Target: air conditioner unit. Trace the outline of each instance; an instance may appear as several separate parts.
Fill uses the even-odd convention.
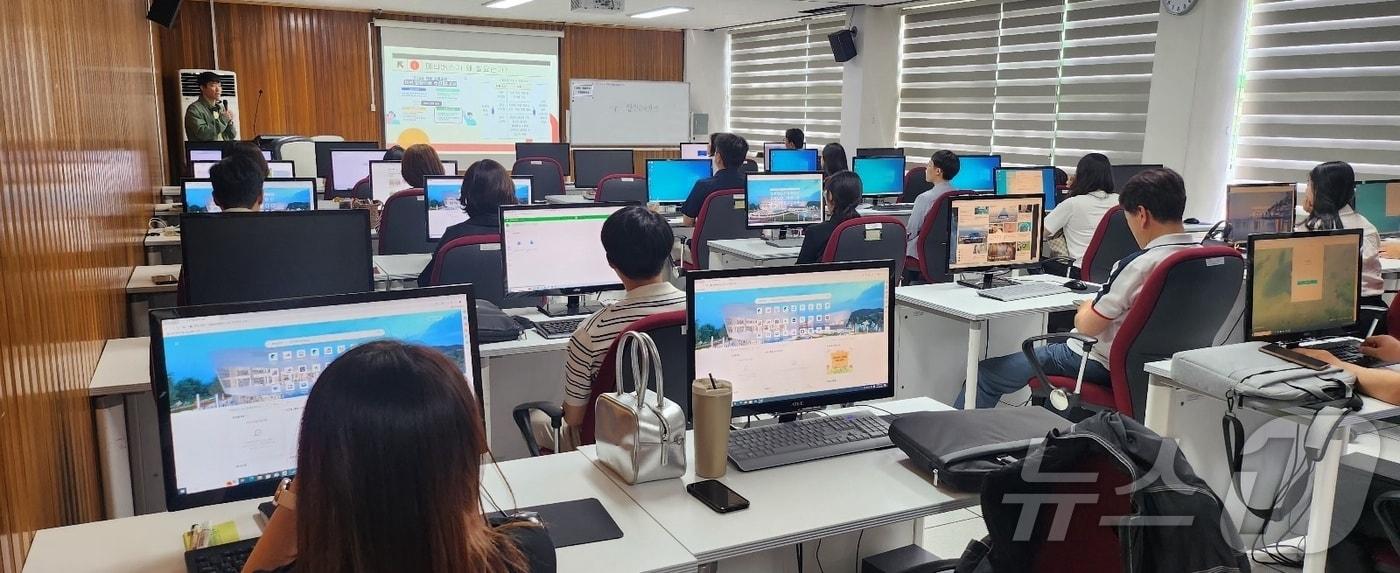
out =
[[[608,14],[621,14],[624,10],[624,0],[572,0],[571,5],[571,10],[577,12],[590,12]]]
[[[244,134],[241,124],[242,117],[240,113],[236,74],[230,71],[197,69],[180,69],[179,73],[180,83],[180,114],[181,122],[188,106],[200,98],[200,88],[197,78],[203,72],[210,71],[220,75],[221,79],[222,91],[221,100],[227,100],[239,137],[245,139],[250,136]],[[184,140],[188,141],[188,136],[184,135]]]

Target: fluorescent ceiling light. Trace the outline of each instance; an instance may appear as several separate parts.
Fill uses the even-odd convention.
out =
[[[505,9],[512,8],[533,1],[531,0],[491,0],[483,5],[488,8]]]
[[[649,19],[667,16],[684,13],[691,11],[693,9],[686,7],[664,7],[630,15],[631,18]]]

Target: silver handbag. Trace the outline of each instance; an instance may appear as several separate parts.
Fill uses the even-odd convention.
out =
[[[595,405],[595,440],[598,459],[630,484],[680,477],[686,473],[686,428],[684,412],[678,404],[664,398],[662,370],[659,353],[653,340],[646,333],[628,332],[618,341],[615,392],[599,396]],[[629,342],[633,343],[630,366],[637,387],[632,394],[623,392],[624,366],[620,359]],[[649,389],[648,379],[655,380],[655,392]]]

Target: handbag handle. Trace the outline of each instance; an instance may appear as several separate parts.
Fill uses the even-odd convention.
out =
[[[653,339],[647,333],[632,331],[624,333],[618,344],[618,353],[624,353],[631,341],[633,348],[630,366],[634,381],[635,404],[638,412],[643,405],[646,390],[650,385],[646,380],[646,374],[649,370],[656,385],[656,408],[661,409],[664,403],[663,381],[661,363],[658,350]],[[623,392],[623,364],[619,361],[616,368],[616,395],[621,396]]]

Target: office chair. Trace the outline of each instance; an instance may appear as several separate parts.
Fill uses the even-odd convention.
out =
[[[605,177],[599,181],[595,194],[595,202],[626,202],[644,205],[648,202],[647,182],[644,176],[634,174],[613,174]]]
[[[903,191],[898,200],[899,203],[911,203],[916,199],[919,194],[932,189],[933,185],[926,180],[927,174],[927,168],[924,166],[919,166],[907,171],[904,178]]]
[[[486,300],[501,308],[527,308],[536,306],[539,302],[537,297],[506,294],[504,283],[504,265],[503,252],[500,248],[500,236],[493,234],[460,237],[442,245],[437,252],[438,262],[434,267],[428,286],[435,286],[470,283],[474,284],[474,295],[479,300]]]
[[[953,190],[939,197],[933,204],[922,222],[917,240],[918,258],[906,258],[905,267],[916,271],[921,281],[925,283],[938,283],[951,282],[954,276],[948,271],[950,215],[949,204],[952,197],[975,194],[969,191]]]
[[[607,353],[592,384],[580,433],[580,445],[595,444],[595,428],[594,405],[600,395],[617,390],[616,366],[620,360],[622,364],[630,364],[630,355],[618,356],[618,342],[626,332],[642,332],[652,337],[661,356],[663,383],[663,396],[681,406],[688,421],[690,412],[689,341],[684,329],[687,319],[687,311],[680,310],[655,314],[639,319],[619,333]],[[552,452],[540,446],[535,439],[529,419],[531,411],[538,410],[549,416],[556,437],[562,426],[563,410],[557,402],[531,402],[516,406],[513,411],[513,417],[533,457]],[[636,389],[629,369],[623,368],[629,378],[623,381],[622,389]]]
[[[511,175],[533,176],[531,192],[531,201],[549,196],[565,194],[564,170],[556,160],[546,157],[525,157],[517,160],[512,166]]]
[[[283,155],[281,150],[284,145],[300,141],[310,141],[308,138],[300,136],[283,136],[268,140],[263,148],[272,152],[274,160],[292,160]],[[301,171],[296,172],[301,174]]]
[[[1102,218],[1081,260],[1079,280],[1102,284],[1108,280],[1113,265],[1124,257],[1141,249],[1133,235],[1127,223],[1126,215],[1121,206],[1114,205]]]
[[[746,159],[741,168],[741,171],[746,172],[760,172],[757,162],[753,159]]]
[[[747,224],[747,214],[744,203],[745,189],[729,189],[712,192],[705,200],[696,220],[693,232],[689,241],[691,260],[682,262],[684,270],[703,270],[708,268],[709,256],[708,242],[715,240],[762,237],[762,231],[758,229],[748,229]]]
[[[862,216],[849,219],[841,223],[834,229],[821,258],[821,262],[857,261],[891,259],[896,262],[896,278],[903,276],[907,233],[905,226],[899,219],[887,216]],[[878,233],[872,241],[872,231]]]
[[[280,142],[274,150],[274,156],[284,160],[293,161],[295,173],[303,177],[314,177],[323,176],[317,173],[315,143],[308,138],[297,138],[296,140]]]
[[[1178,251],[1160,262],[1150,273],[1134,303],[1122,320],[1109,353],[1111,385],[1081,384],[1079,378],[1045,375],[1031,350],[1035,342],[1075,339],[1088,343],[1096,339],[1075,333],[1046,334],[1025,339],[1023,349],[1036,373],[1027,383],[1041,396],[1054,387],[1078,392],[1082,403],[1099,408],[1115,409],[1140,421],[1145,412],[1148,376],[1144,369],[1146,363],[1168,359],[1178,352],[1211,346],[1225,321],[1233,319],[1231,313],[1244,281],[1244,259],[1237,250],[1222,246],[1198,246]]]
[[[346,141],[343,136],[335,135],[316,135],[309,138],[314,142],[342,142]]]
[[[420,253],[432,253],[436,247],[435,243],[427,239],[427,226],[425,198],[423,189],[408,189],[395,193],[386,200],[381,210],[378,245],[380,255]]]

